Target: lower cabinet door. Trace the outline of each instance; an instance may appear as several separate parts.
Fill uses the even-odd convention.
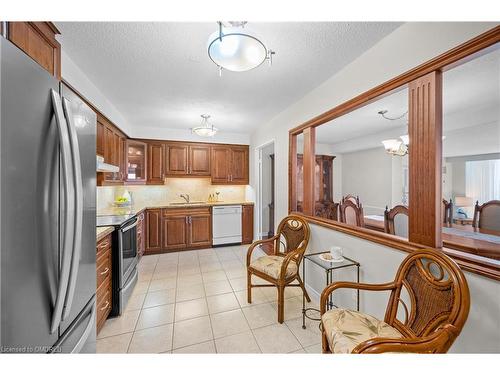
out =
[[[188,226],[188,217],[185,215],[171,216],[169,215],[164,217],[162,222],[163,224],[162,232],[163,238],[163,248],[167,250],[183,249],[188,246],[187,230]]]
[[[211,247],[212,243],[212,222],[210,213],[206,214],[194,214],[190,215],[189,219],[188,236],[188,246],[193,247]]]
[[[152,253],[160,251],[162,248],[162,224],[161,209],[148,209],[146,212],[146,244],[145,253]]]

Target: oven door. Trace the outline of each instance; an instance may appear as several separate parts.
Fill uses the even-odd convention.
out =
[[[119,230],[119,253],[120,271],[119,275],[120,279],[120,289],[123,288],[125,282],[133,272],[137,264],[137,233],[136,228],[138,221],[137,217],[132,218],[134,219],[128,221],[121,226]]]

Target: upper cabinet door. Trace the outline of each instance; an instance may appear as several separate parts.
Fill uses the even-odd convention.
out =
[[[210,176],[211,172],[210,163],[210,145],[189,145],[189,165],[188,167],[190,175],[203,176]]]
[[[186,144],[177,144],[171,143],[166,146],[166,175],[185,175],[189,174],[189,165],[188,161],[189,157],[189,146]]]
[[[138,141],[127,140],[126,153],[126,159],[125,168],[126,180],[129,182],[142,182],[146,181],[146,164],[147,147],[146,143]]]
[[[105,141],[105,126],[99,120],[97,120],[96,139],[96,154],[97,154],[104,157],[104,153],[105,147],[104,145]]]
[[[150,184],[164,184],[164,158],[165,148],[162,143],[149,143],[148,146],[147,157],[148,163],[147,182]]]
[[[229,148],[226,146],[213,146],[211,153],[211,177],[212,183],[221,184],[229,184],[230,164],[230,157],[231,153]]]
[[[230,174],[229,178],[231,184],[249,184],[249,150],[248,146],[240,146],[238,147],[231,147],[231,159]]]
[[[8,39],[12,42],[52,75],[59,79],[61,78],[61,46],[55,37],[59,32],[52,22],[8,22]]]

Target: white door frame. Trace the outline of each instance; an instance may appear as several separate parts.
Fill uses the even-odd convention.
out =
[[[256,186],[256,205],[255,210],[257,218],[256,222],[258,227],[256,229],[257,233],[257,239],[262,239],[262,224],[263,220],[262,215],[262,183],[263,185],[262,176],[262,149],[272,144],[274,149],[276,144],[274,138],[260,145],[255,148],[255,159],[256,161],[255,166]]]

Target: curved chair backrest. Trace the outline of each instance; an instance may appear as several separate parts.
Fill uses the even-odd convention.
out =
[[[389,210],[387,206],[384,215],[384,225],[386,233],[406,238],[408,238],[408,208],[403,205],[397,205]]]
[[[444,199],[442,199],[442,215],[443,223],[447,224],[451,224],[452,223],[452,219],[453,205],[452,200],[448,201]]]
[[[441,347],[438,351],[446,350],[450,347],[456,337],[460,332],[467,318],[470,305],[470,297],[467,282],[462,272],[456,263],[442,252],[431,249],[423,249],[410,254],[402,263],[398,270],[395,281],[397,287],[391,294],[386,313],[385,322],[395,327],[407,337],[424,337],[447,325],[452,325],[453,337]],[[404,309],[404,322],[398,318],[398,309],[401,305]]]
[[[301,261],[308,244],[310,237],[310,228],[308,223],[301,216],[289,215],[282,220],[279,225],[276,232],[278,237],[275,244],[275,253],[282,253],[286,254],[291,251],[298,250],[297,255],[295,259],[298,264]]]
[[[315,216],[324,218],[336,221],[338,221],[338,211],[339,203],[336,203],[332,201],[321,201],[315,203]]]
[[[359,196],[355,196],[350,194],[348,194],[342,198],[341,203],[345,202],[346,201],[350,201],[354,204],[358,206],[360,206],[360,203]]]
[[[492,200],[480,205],[477,201],[475,206],[473,222],[473,226],[482,229],[486,229],[496,231],[500,231],[500,200]]]
[[[347,224],[355,226],[364,227],[364,220],[363,209],[361,204],[357,205],[350,200],[343,200],[339,207],[340,213],[340,221]]]

